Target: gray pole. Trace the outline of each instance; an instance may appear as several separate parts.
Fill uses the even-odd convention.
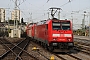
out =
[[[89,39],[90,37],[90,11],[89,13]]]
[[[9,18],[8,16],[8,29],[10,29]]]
[[[15,2],[15,14],[16,26],[16,30],[17,28],[17,0]]]
[[[86,11],[84,11],[84,17],[82,21],[82,29],[84,32],[85,28],[85,18],[86,14],[85,16]]]
[[[72,25],[72,30],[73,28],[73,13],[71,13]]]
[[[14,29],[15,29],[17,29],[17,10],[16,12],[17,8],[17,0],[15,0],[15,10],[14,8],[15,12],[15,16],[14,25]],[[16,34],[15,30],[13,32],[13,36],[14,38]]]
[[[82,27],[84,30],[85,26],[85,15],[84,13],[84,17],[82,21]]]

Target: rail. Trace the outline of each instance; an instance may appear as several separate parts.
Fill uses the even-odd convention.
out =
[[[23,52],[27,53],[29,56],[36,60],[40,60],[38,59],[34,56],[27,52],[25,49],[29,43],[30,40],[26,39],[22,41],[17,44],[16,45],[10,42],[10,44],[15,45],[11,48],[10,49],[7,45],[6,46],[3,42],[4,39],[0,40],[0,41],[3,45],[9,49],[9,50],[0,56],[0,59],[4,59],[8,53],[9,54],[11,52],[16,56],[15,60],[19,59],[22,60],[22,58],[20,57],[22,53]],[[17,47],[19,49],[21,50],[17,53],[14,51]]]

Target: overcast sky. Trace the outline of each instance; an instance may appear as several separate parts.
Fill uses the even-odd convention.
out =
[[[86,14],[87,16],[85,18],[85,24],[87,24],[88,26],[89,22],[90,18],[89,20],[90,5],[90,0],[18,0],[18,4],[17,2],[19,8],[17,8],[21,10],[21,17],[25,18],[24,19],[24,21],[30,21],[31,18],[33,21],[39,21],[45,19],[49,18],[48,17],[48,14],[46,14],[50,11],[48,9],[51,7],[57,7],[62,9],[60,14],[60,16],[61,14],[60,19],[67,19],[72,20],[73,18],[73,23],[78,25],[79,26],[82,22],[83,16],[83,12],[86,11],[87,13]],[[5,8],[6,10],[6,20],[9,16],[11,18],[10,12],[15,8],[15,0],[0,0],[0,8]],[[32,12],[32,16],[31,14]],[[8,9],[9,8],[11,9]]]

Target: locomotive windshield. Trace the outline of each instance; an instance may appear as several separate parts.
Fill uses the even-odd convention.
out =
[[[70,30],[70,22],[68,21],[64,21],[66,22],[52,22],[52,28],[55,30]]]
[[[64,30],[70,30],[70,22],[61,22],[62,28]]]
[[[52,26],[54,30],[57,30],[61,29],[60,24],[60,22],[54,22],[53,21]]]

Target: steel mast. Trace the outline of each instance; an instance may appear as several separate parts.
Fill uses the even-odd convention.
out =
[[[17,0],[15,0],[15,17],[14,24],[14,28],[17,29]]]

